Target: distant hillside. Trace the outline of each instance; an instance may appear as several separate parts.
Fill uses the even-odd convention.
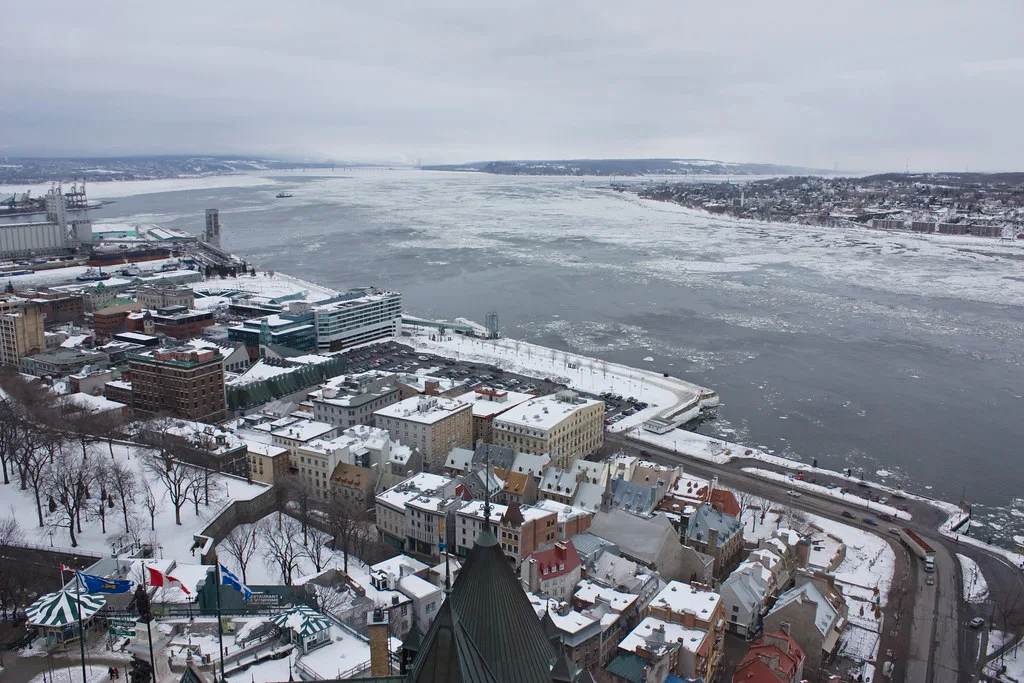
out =
[[[606,176],[685,175],[820,175],[829,173],[823,170],[763,163],[741,163],[699,159],[579,159],[565,160],[486,161],[455,165],[423,166],[428,170],[455,171],[472,171],[508,175]]]

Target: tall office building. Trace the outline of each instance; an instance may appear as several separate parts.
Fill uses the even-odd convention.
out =
[[[44,331],[44,318],[38,303],[17,297],[8,297],[0,300],[0,364],[11,365],[18,365],[22,357],[43,351],[46,347]]]
[[[219,213],[219,209],[213,209],[207,209],[205,214],[206,220],[205,232],[203,241],[217,248],[221,248]]]

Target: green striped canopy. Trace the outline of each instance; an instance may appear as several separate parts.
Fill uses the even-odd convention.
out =
[[[79,619],[78,608],[80,599],[82,620],[88,620],[106,604],[106,599],[100,596],[83,593],[80,596],[74,592],[64,590],[45,595],[36,600],[26,611],[30,623],[35,626],[56,627],[76,623]]]
[[[289,628],[301,637],[305,638],[329,628],[330,622],[325,616],[305,606],[300,606],[282,614],[275,616],[272,620],[274,624],[281,628]]]

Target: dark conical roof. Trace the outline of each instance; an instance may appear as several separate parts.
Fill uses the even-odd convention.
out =
[[[485,531],[480,536],[461,571],[449,596],[428,632],[413,665],[409,680],[419,683],[447,680],[469,683],[551,683],[551,671],[556,655],[532,606],[493,534]]]
[[[569,659],[567,655],[563,654],[557,661],[551,671],[551,680],[555,683],[574,683],[579,673],[578,667]]]

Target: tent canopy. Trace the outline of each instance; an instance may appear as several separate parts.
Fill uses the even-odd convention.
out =
[[[275,616],[272,620],[274,624],[281,628],[287,628],[304,638],[329,628],[330,621],[319,613],[305,606],[300,606],[282,614]]]
[[[50,627],[58,627],[70,624],[77,623],[79,619],[78,608],[80,600],[82,613],[81,617],[82,621],[89,619],[105,605],[107,601],[103,597],[84,593],[80,595],[74,592],[64,590],[45,595],[36,600],[26,611],[30,623],[35,626]]]

